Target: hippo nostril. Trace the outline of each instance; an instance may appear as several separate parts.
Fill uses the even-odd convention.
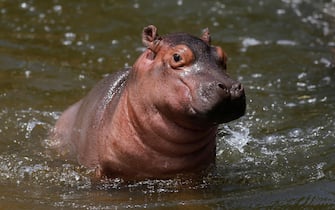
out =
[[[241,91],[243,88],[241,83],[235,83],[234,85],[233,83],[231,90],[234,91]]]
[[[224,84],[220,83],[219,82],[218,86],[221,91],[219,91],[220,93],[225,95],[229,95],[230,90],[229,92],[229,90]]]
[[[219,82],[218,87],[224,91],[222,92],[226,92],[224,93],[229,94],[230,89],[229,91],[230,88],[225,85],[226,84],[220,83]]]
[[[218,84],[219,88],[224,89],[226,89],[226,87],[222,84],[220,83]]]
[[[233,84],[230,90],[230,91],[232,98],[236,98],[241,97],[244,93],[244,89],[242,84],[240,83],[236,83],[234,84]]]

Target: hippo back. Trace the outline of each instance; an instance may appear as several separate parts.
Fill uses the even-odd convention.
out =
[[[81,100],[76,114],[73,126],[70,143],[72,148],[78,155],[77,157],[79,162],[85,165],[96,165],[99,161],[96,153],[96,149],[100,144],[98,136],[103,123],[107,119],[105,117],[112,118],[117,104],[118,104],[120,96],[123,91],[127,81],[131,68],[127,68],[109,75],[102,80],[90,91],[86,97]]]

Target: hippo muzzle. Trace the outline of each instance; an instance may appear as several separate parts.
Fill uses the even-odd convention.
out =
[[[212,109],[208,113],[208,117],[216,124],[225,123],[237,119],[245,114],[246,106],[246,102],[244,88],[242,84],[238,82],[236,82],[229,86],[228,87],[221,83],[218,84],[214,93],[214,98],[215,98]]]
[[[245,114],[246,106],[246,100],[244,88],[240,82],[234,81],[229,77],[225,76],[221,81],[214,80],[214,81],[200,83],[198,89],[194,95],[195,101],[193,107],[196,113],[202,118],[210,124],[217,124],[229,122],[233,120],[237,119]]]

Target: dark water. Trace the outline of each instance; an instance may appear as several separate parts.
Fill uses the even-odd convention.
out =
[[[101,0],[97,1],[33,0],[22,1],[0,0],[0,209],[122,209],[131,207],[161,209],[292,208],[335,208],[335,68],[333,63],[335,59],[335,0],[314,1],[310,0],[206,1],[125,1]],[[91,87],[105,75],[125,66],[130,66],[143,49],[140,36],[142,28],[149,24],[155,24],[161,34],[179,31],[200,34],[203,28],[210,27],[214,44],[222,46],[229,55],[228,67],[231,74],[245,85],[248,98],[248,107],[246,116],[234,122],[222,126],[218,137],[217,169],[202,180],[191,180],[180,177],[173,180],[156,180],[128,183],[118,180],[95,182],[91,180],[90,172],[71,161],[59,159],[49,148],[48,133],[63,110],[86,94]]]

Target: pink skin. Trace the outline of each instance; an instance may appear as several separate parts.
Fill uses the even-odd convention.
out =
[[[132,68],[108,77],[101,82],[83,99],[66,110],[57,122],[52,136],[58,143],[59,151],[69,151],[77,156],[79,163],[91,168],[96,168],[97,176],[120,177],[127,179],[166,178],[174,176],[179,173],[196,173],[205,169],[215,161],[215,142],[218,123],[230,121],[243,115],[245,107],[244,92],[240,85],[237,96],[241,97],[242,107],[238,114],[228,118],[223,116],[219,119],[207,117],[208,106],[203,104],[212,103],[213,98],[226,97],[227,91],[233,94],[234,85],[223,70],[218,71],[224,81],[228,81],[227,88],[217,88],[217,81],[214,89],[211,75],[205,77],[212,82],[208,87],[195,76],[202,70],[196,62],[194,51],[184,44],[172,45],[156,34],[156,27],[150,25],[143,30],[143,42],[148,48],[137,60]],[[221,66],[225,66],[225,53],[218,47],[214,47],[214,53]],[[204,43],[210,44],[209,32],[207,30],[202,37]],[[232,100],[229,93],[227,99],[215,99],[216,104],[226,104],[225,100]],[[208,94],[213,89],[221,93]],[[225,115],[220,107],[218,114]],[[180,56],[180,60],[175,57],[176,53]],[[202,97],[206,91],[206,97]]]

